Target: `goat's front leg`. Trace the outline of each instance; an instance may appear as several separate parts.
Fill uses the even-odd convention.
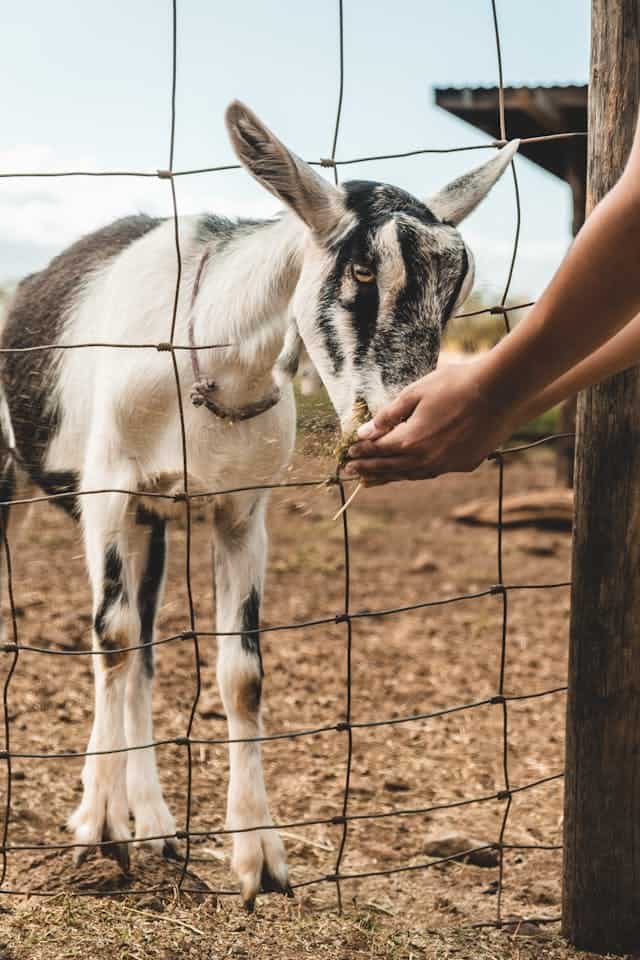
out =
[[[150,848],[170,859],[178,857],[177,845],[172,837],[176,829],[175,821],[164,799],[157,769],[154,748],[138,749],[143,745],[153,742],[152,705],[152,687],[154,667],[154,649],[153,644],[156,614],[163,590],[166,560],[166,521],[153,512],[138,508],[135,522],[130,522],[128,530],[132,578],[132,588],[140,619],[140,642],[143,648],[133,652],[127,677],[125,707],[125,724],[127,745],[130,749],[127,761],[127,790],[129,807],[135,819],[136,842],[147,844]],[[149,836],[167,838],[149,840]]]
[[[230,507],[216,510],[216,587],[217,629],[222,632],[238,632],[235,636],[220,637],[218,643],[218,682],[228,721],[228,737],[233,740],[256,737],[261,735],[260,711],[263,673],[258,630],[260,601],[266,553],[266,535],[264,525],[265,498],[256,502],[247,519],[238,523]],[[278,833],[274,829],[251,830],[233,834],[233,869],[239,880],[244,904],[250,911],[259,890],[291,893],[285,851]],[[238,830],[272,825],[263,775],[260,743],[255,741],[229,744],[230,770],[227,815],[227,829]]]
[[[129,863],[128,841],[130,837],[126,781],[127,758],[124,719],[125,686],[130,654],[124,649],[137,644],[140,631],[138,611],[131,597],[127,566],[128,551],[125,533],[126,495],[109,493],[103,496],[86,497],[82,505],[82,520],[84,531],[86,556],[93,593],[93,659],[95,687],[95,715],[82,776],[83,800],[68,821],[76,842],[83,845],[76,853],[76,860],[81,862],[98,842],[111,841],[100,849],[103,855],[114,857],[127,872]]]

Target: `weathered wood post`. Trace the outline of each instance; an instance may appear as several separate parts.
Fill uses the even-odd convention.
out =
[[[563,934],[577,946],[594,951],[623,953],[640,951],[640,370],[632,369],[582,394],[578,406],[578,439],[576,463],[576,524],[573,553],[573,575],[567,728],[567,768],[565,801]],[[630,149],[640,97],[640,0],[592,0],[592,54],[589,117],[588,209],[598,202],[619,178]]]

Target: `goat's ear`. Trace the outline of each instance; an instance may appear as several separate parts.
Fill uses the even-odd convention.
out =
[[[469,215],[484,198],[500,177],[512,159],[519,146],[520,140],[513,140],[503,147],[496,156],[481,166],[454,180],[425,202],[429,209],[441,220],[456,225]]]
[[[227,109],[225,120],[232,144],[240,161],[259,182],[289,207],[314,231],[322,235],[333,230],[344,211],[344,205],[339,191],[316,173],[307,163],[290,151],[260,120],[251,110],[239,101],[233,101]]]

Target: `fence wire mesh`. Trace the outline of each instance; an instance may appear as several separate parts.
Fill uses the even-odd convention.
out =
[[[345,482],[339,472],[327,478],[246,486],[191,493],[189,487],[188,453],[181,378],[176,354],[180,351],[220,349],[225,344],[179,344],[175,338],[182,273],[182,260],[176,178],[239,169],[239,163],[174,171],[176,115],[178,0],[171,0],[172,38],[169,151],[167,167],[155,171],[123,170],[20,171],[0,173],[0,179],[51,177],[140,177],[167,180],[171,194],[176,266],[175,289],[166,342],[114,342],[50,343],[21,348],[0,348],[0,353],[101,348],[162,351],[169,354],[177,396],[182,456],[182,491],[173,494],[109,487],[57,493],[0,501],[12,639],[0,648],[7,659],[2,695],[3,748],[0,758],[5,767],[5,793],[0,850],[0,893],[7,895],[59,896],[60,890],[20,889],[5,886],[11,854],[27,851],[71,850],[85,845],[71,842],[34,844],[10,843],[13,760],[59,761],[173,745],[185,751],[186,809],[183,826],[174,833],[141,838],[185,841],[185,853],[177,883],[178,890],[218,896],[237,896],[237,889],[192,889],[187,882],[192,855],[192,839],[263,830],[279,830],[329,824],[341,830],[333,871],[292,882],[293,890],[320,884],[334,885],[338,907],[342,909],[342,885],[348,881],[430,869],[471,854],[492,850],[499,856],[495,920],[473,926],[502,925],[505,857],[511,851],[560,850],[560,844],[514,844],[504,841],[514,796],[563,778],[563,771],[517,785],[512,784],[509,765],[509,705],[514,702],[564,694],[566,685],[512,696],[504,691],[509,632],[509,597],[513,591],[552,590],[570,587],[569,581],[550,583],[505,583],[503,570],[504,500],[504,463],[511,455],[574,435],[561,433],[492,453],[498,472],[497,504],[496,583],[484,590],[384,609],[357,611],[351,610],[351,549],[347,509],[341,515],[344,581],[342,609],[334,613],[303,621],[272,625],[244,633],[288,632],[337,623],[344,626],[344,709],[341,718],[323,725],[238,739],[193,737],[193,727],[202,689],[200,639],[241,634],[199,629],[192,590],[192,510],[199,499],[250,491],[334,485],[341,507],[346,503]],[[190,643],[193,654],[194,687],[184,734],[118,750],[69,752],[13,751],[11,737],[11,684],[22,656],[32,654],[59,657],[101,657],[101,651],[56,649],[21,642],[14,591],[14,578],[6,515],[9,507],[113,493],[156,498],[183,504],[186,536],[184,575],[188,612],[188,628],[178,633],[120,649],[124,652],[169,644]],[[473,601],[490,596],[500,597],[502,609],[499,638],[499,666],[494,695],[480,700],[407,716],[354,721],[352,715],[352,677],[353,622],[367,618],[386,618],[413,611]],[[491,705],[501,711],[501,788],[490,793],[424,806],[352,812],[350,803],[355,730],[424,721]],[[299,739],[327,733],[344,738],[344,783],[339,813],[330,817],[315,817],[237,829],[198,830],[193,828],[193,748],[197,746]],[[352,822],[409,817],[488,803],[504,805],[496,841],[443,857],[389,868],[355,872],[342,871]],[[339,66],[337,107],[329,157],[307,161],[312,165],[331,169],[337,185],[340,167],[371,161],[499,148],[507,142],[501,36],[496,1],[490,0],[497,56],[499,139],[480,145],[421,149],[344,159],[337,156],[345,81],[343,0],[338,0],[338,44]],[[485,314],[501,315],[508,333],[510,313],[532,306],[532,302],[507,304],[518,253],[521,222],[520,194],[516,165],[511,163],[516,221],[508,272],[500,301],[493,306],[456,315],[463,319]],[[78,889],[76,896],[119,896],[172,892],[176,884],[155,886],[132,886],[118,890]],[[570,131],[521,140],[526,144],[587,136],[583,131]],[[558,916],[520,918],[537,922],[554,922]],[[140,837],[120,842],[139,843]]]

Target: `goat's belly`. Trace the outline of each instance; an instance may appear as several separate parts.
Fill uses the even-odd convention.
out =
[[[292,393],[287,390],[276,407],[249,421],[232,423],[218,419],[210,412],[201,408],[184,408],[186,437],[187,487],[190,496],[203,505],[214,500],[216,496],[229,491],[272,484],[283,478],[292,453],[295,436],[295,407]],[[174,512],[175,505],[182,511],[181,495],[184,490],[184,467],[182,457],[180,419],[172,418],[165,428],[160,441],[140,463],[139,489],[153,494],[145,505],[166,514]]]
[[[68,413],[49,442],[44,461],[31,472],[34,480],[46,493],[57,495],[66,507],[66,496],[75,511],[78,505],[69,496],[81,489],[125,489],[138,492],[146,508],[169,517],[184,512],[184,471],[181,422],[178,415],[159,408],[153,415],[130,417],[110,436],[109,443],[99,443],[100,462],[93,463],[88,453],[97,445],[91,442],[91,429],[104,440],[114,427],[113,419],[102,420],[95,418],[89,425]],[[205,409],[193,407],[186,397],[183,403],[186,443],[187,489],[196,504],[204,506],[226,491],[272,484],[282,479],[290,459],[295,437],[295,407],[292,391],[286,391],[275,407],[249,421],[231,423],[220,419]],[[110,454],[102,461],[106,447]]]

